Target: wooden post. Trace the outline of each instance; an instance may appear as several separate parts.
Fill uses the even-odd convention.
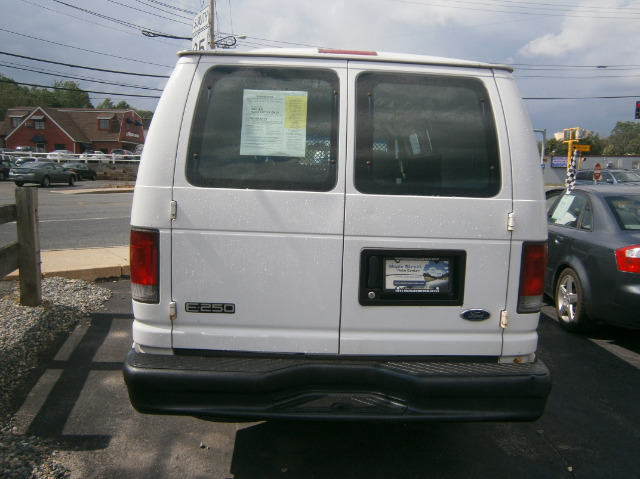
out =
[[[18,248],[18,259],[20,298],[21,304],[27,306],[37,306],[41,304],[41,264],[39,240],[37,207],[38,209],[37,188],[29,188],[19,187],[15,189],[16,206],[17,210],[16,217]]]

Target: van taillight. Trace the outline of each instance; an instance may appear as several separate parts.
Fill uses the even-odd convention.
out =
[[[132,298],[137,301],[151,303],[157,303],[159,299],[159,231],[155,230],[134,229],[131,230],[130,239],[130,267]]]
[[[544,289],[544,278],[547,259],[547,247],[546,243],[524,243],[522,254],[520,283],[517,313],[531,313],[540,311],[542,304]]]

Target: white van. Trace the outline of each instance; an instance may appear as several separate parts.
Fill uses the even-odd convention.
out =
[[[124,373],[131,403],[140,412],[252,420],[275,418],[333,419],[532,420],[542,415],[551,383],[548,369],[536,356],[547,238],[541,167],[532,127],[508,67],[431,57],[320,49],[243,52],[227,51],[183,51],[158,105],[141,160],[132,206],[131,275],[134,314],[133,347],[126,359]]]

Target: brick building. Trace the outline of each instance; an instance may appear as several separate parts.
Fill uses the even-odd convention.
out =
[[[45,152],[56,150],[69,150],[79,154],[85,151],[101,151],[108,153],[114,149],[123,149],[134,151],[138,145],[144,145],[144,134],[143,121],[134,110],[112,110],[35,107],[8,108],[0,133],[4,133],[6,147],[14,149],[19,146],[31,146]]]

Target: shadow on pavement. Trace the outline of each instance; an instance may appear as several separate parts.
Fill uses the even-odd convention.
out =
[[[63,450],[89,450],[104,449],[108,447],[111,439],[111,435],[65,434],[64,430],[74,410],[78,406],[79,400],[90,374],[97,371],[122,371],[122,361],[101,361],[95,359],[98,352],[104,345],[115,321],[120,320],[132,321],[131,313],[110,311],[115,308],[106,306],[110,302],[121,302],[126,308],[127,302],[123,302],[121,294],[115,294],[104,305],[110,312],[97,312],[91,314],[89,318],[83,319],[66,341],[71,343],[75,334],[77,343],[65,357],[59,359],[61,348],[56,357],[44,362],[37,377],[32,379],[32,383],[35,387],[30,394],[35,398],[34,403],[39,404],[37,411],[32,407],[30,422],[25,432],[26,436],[36,436],[40,438],[54,440],[57,448]],[[46,382],[45,374],[52,385],[37,390],[37,381]],[[102,285],[111,289],[120,287],[116,282]],[[37,398],[38,394],[47,396]],[[130,302],[128,306],[130,312]]]

